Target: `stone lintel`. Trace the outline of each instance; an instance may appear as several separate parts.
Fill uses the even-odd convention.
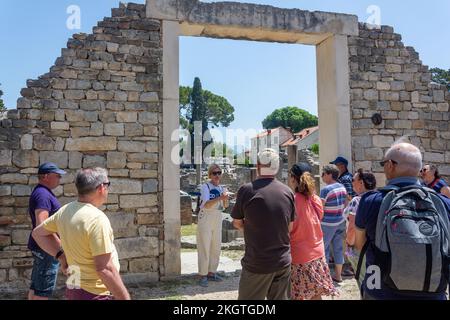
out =
[[[240,3],[232,2],[204,3],[197,0],[147,0],[147,18],[177,21],[184,25],[182,29],[184,35],[198,35],[221,38],[242,39],[264,41],[277,41],[273,35],[264,35],[264,33],[277,32],[289,34],[305,34],[297,37],[296,41],[288,38],[287,42],[291,43],[305,41],[305,44],[317,44],[327,38],[324,34],[343,35],[353,36],[359,34],[357,16],[345,14],[314,11],[313,12],[296,9],[284,9],[271,6]],[[185,26],[194,26],[197,28],[189,28]]]

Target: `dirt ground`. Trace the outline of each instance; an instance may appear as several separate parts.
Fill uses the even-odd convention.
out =
[[[236,251],[228,252],[222,250],[221,261],[219,267],[219,274],[224,278],[224,282],[210,282],[207,288],[200,287],[198,284],[198,278],[195,274],[195,267],[196,251],[186,250],[182,252],[182,276],[177,280],[163,282],[142,286],[130,287],[129,290],[133,299],[146,300],[237,300],[239,281],[241,271],[239,262],[242,256],[242,252]],[[359,292],[355,279],[347,279],[337,287],[341,295],[334,298],[324,296],[324,300],[359,300]]]

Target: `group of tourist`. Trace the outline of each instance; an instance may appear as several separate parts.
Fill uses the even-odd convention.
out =
[[[380,164],[384,169],[387,186],[379,189],[374,174],[358,169],[353,176],[348,170],[348,161],[342,156],[322,168],[322,180],[326,186],[317,194],[311,167],[306,163],[295,164],[289,171],[288,186],[276,179],[280,163],[278,153],[271,149],[265,149],[258,154],[256,181],[241,186],[236,196],[236,202],[232,210],[233,225],[244,233],[245,245],[238,300],[256,300],[269,299],[318,300],[325,296],[335,296],[339,294],[337,287],[344,275],[356,276],[363,299],[445,299],[449,280],[449,245],[450,189],[434,165],[422,165],[422,155],[418,148],[408,143],[398,143],[391,147]],[[29,299],[48,299],[54,291],[59,267],[68,276],[66,295],[68,299],[85,300],[131,299],[119,273],[120,266],[109,219],[99,208],[106,203],[110,184],[107,171],[102,168],[81,169],[76,175],[75,182],[79,199],[62,207],[53,192],[66,172],[60,169],[53,163],[44,163],[38,169],[39,182],[31,194],[29,208],[33,229],[28,246],[34,257]],[[223,281],[217,273],[220,257],[222,212],[229,204],[229,193],[220,183],[222,172],[220,166],[213,164],[208,171],[209,181],[202,186],[197,228],[198,263],[201,286],[207,287],[209,281]]]
[[[265,149],[258,156],[256,180],[241,187],[236,196],[236,202],[231,214],[235,228],[244,231],[245,247],[239,289],[239,300],[282,299],[309,300],[338,295],[337,287],[344,276],[355,276],[363,299],[446,299],[445,293],[449,283],[449,246],[450,188],[440,176],[437,166],[431,165],[422,166],[422,156],[419,148],[407,143],[397,143],[386,152],[385,159],[381,162],[386,178],[386,187],[376,189],[377,181],[373,173],[358,169],[353,176],[348,170],[348,161],[342,156],[322,168],[322,180],[325,185],[317,196],[315,182],[309,165],[305,163],[296,164],[289,171],[289,187],[275,179],[279,168],[279,156],[273,149]],[[217,242],[213,242],[206,254],[204,241],[199,249],[200,285],[207,286],[208,279],[215,281],[223,280],[217,275]],[[212,201],[213,206],[229,198],[226,193],[208,191],[212,187],[219,189],[221,170],[216,164],[210,168],[211,186],[202,188],[202,199]],[[200,222],[208,212],[202,208],[200,212],[198,238],[203,237],[204,228],[200,228]],[[211,235],[217,232],[217,226],[208,230]]]
[[[97,300],[130,299],[130,295],[124,285],[119,273],[120,267],[118,256],[114,243],[113,231],[109,219],[99,208],[107,202],[110,183],[106,169],[101,168],[83,169],[78,172],[75,179],[75,183],[78,193],[78,199],[62,207],[52,190],[59,186],[61,178],[67,173],[60,169],[53,163],[43,163],[38,170],[38,184],[34,189],[30,197],[29,206],[29,212],[34,230],[30,236],[28,246],[34,256],[30,290],[28,296],[29,300],[47,300],[54,292],[59,268],[67,275],[66,298],[70,300]]]

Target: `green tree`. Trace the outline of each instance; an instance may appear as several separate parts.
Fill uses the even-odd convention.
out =
[[[5,111],[6,109],[6,108],[2,99],[1,98],[3,95],[3,91],[0,89],[0,111]],[[0,85],[1,87],[1,83]]]
[[[215,142],[213,145],[213,148],[211,154],[212,157],[216,157],[216,151],[218,151],[222,150],[222,157],[224,157],[233,158],[234,152],[231,148],[230,148],[224,143],[219,142]],[[219,156],[218,154],[217,156]]]
[[[312,146],[311,144],[310,150],[315,154],[319,155],[319,144],[313,144]]]
[[[448,70],[447,71],[439,68],[434,68],[430,69],[430,71],[432,74],[432,81],[446,86],[449,91],[450,91],[450,69]]]
[[[281,126],[285,128],[290,127],[294,132],[298,132],[306,128],[316,126],[318,125],[318,120],[317,116],[315,116],[304,110],[294,106],[289,106],[284,108],[278,109],[264,119],[262,123],[264,129],[271,129],[276,128]]]
[[[223,97],[217,95],[207,90],[203,90],[200,79],[196,77],[192,88],[188,87],[180,86],[180,98],[180,123],[181,127],[188,130],[191,136],[191,151],[192,159],[194,156],[194,124],[197,120],[202,122],[202,135],[211,127],[228,127],[234,119],[234,107]],[[202,146],[202,153],[208,143],[209,142],[204,142]]]

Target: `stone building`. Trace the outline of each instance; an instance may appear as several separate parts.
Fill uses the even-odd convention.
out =
[[[172,139],[172,132],[179,127],[178,111],[179,35],[316,45],[317,51],[320,141],[322,163],[331,161],[338,153],[352,160],[352,166],[374,171],[382,179],[378,162],[389,145],[405,135],[423,151],[425,160],[439,165],[442,173],[448,178],[450,171],[449,93],[444,86],[431,83],[431,75],[413,48],[405,46],[392,27],[371,28],[358,22],[356,16],[238,3],[204,3],[194,0],[148,0],[146,5],[128,4],[112,10],[112,16],[98,23],[91,34],[75,34],[49,71],[37,79],[28,81],[17,104],[17,110],[10,110],[1,115],[0,128],[0,288],[16,291],[27,287],[32,259],[25,245],[31,226],[27,213],[28,197],[36,181],[37,165],[50,159],[69,172],[56,193],[65,204],[76,196],[73,180],[76,169],[98,165],[108,168],[112,181],[111,194],[104,211],[111,218],[125,281],[157,281],[180,275],[180,232],[179,169],[170,156],[177,153],[177,139]]]

